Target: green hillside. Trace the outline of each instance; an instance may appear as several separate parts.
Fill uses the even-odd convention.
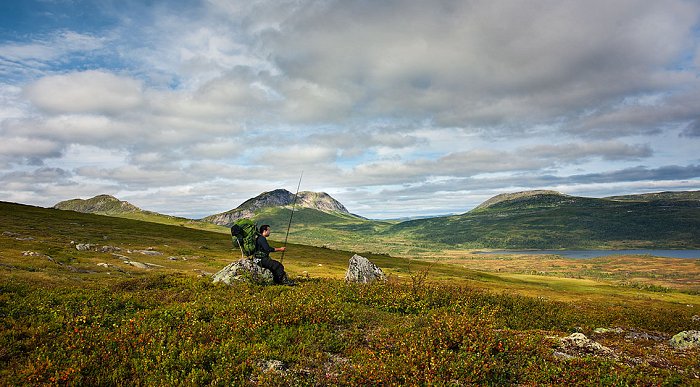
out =
[[[289,236],[290,242],[322,247],[409,256],[425,253],[453,249],[572,249],[663,248],[700,249],[700,191],[684,192],[667,192],[596,199],[565,195],[552,191],[528,191],[497,195],[471,211],[461,215],[420,219],[402,222],[369,220],[341,211],[323,211],[306,207],[296,208]],[[113,198],[101,207],[91,202],[80,201],[64,208],[78,210],[86,209],[107,215],[224,233],[228,233],[228,228],[207,222],[174,217],[131,208]],[[267,205],[256,210],[252,218],[259,224],[271,224],[274,237],[283,240],[289,224],[291,207]]]
[[[524,195],[497,201],[461,215],[403,222],[388,228],[385,235],[406,235],[418,240],[431,239],[449,246],[464,248],[556,249],[595,248],[700,248],[700,201],[668,198],[643,201],[584,198],[552,193],[542,193],[535,195]]]
[[[211,274],[238,258],[228,235],[179,226],[0,202],[0,385],[341,385],[693,385],[700,374],[700,349],[671,349],[669,339],[680,331],[700,329],[696,307],[700,302],[697,265],[686,265],[688,280],[680,283],[675,273],[652,260],[625,259],[593,260],[590,266],[575,262],[570,268],[579,268],[569,278],[469,270],[458,264],[413,261],[384,255],[364,254],[389,274],[389,282],[369,285],[347,284],[341,280],[353,252],[291,244],[283,263],[298,287],[211,284]],[[623,263],[629,272],[655,270],[653,281],[669,280],[675,287],[645,286],[604,276]],[[341,227],[335,218],[301,210],[299,225],[322,223],[336,230],[370,226],[350,217]],[[584,333],[596,346],[578,348],[562,340],[574,332]],[[272,211],[258,220],[283,221],[284,213]],[[147,263],[149,268],[139,268],[127,262]],[[689,260],[674,260],[673,268]]]

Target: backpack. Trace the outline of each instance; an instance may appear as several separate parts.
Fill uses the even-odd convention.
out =
[[[231,228],[232,242],[234,246],[239,248],[244,256],[250,256],[254,254],[256,246],[256,240],[260,234],[257,226],[251,219],[243,218],[236,221]]]

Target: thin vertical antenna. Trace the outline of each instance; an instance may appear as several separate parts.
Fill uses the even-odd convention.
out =
[[[286,249],[289,234],[292,222],[292,220],[298,195],[301,182],[303,175],[303,170],[302,170],[298,184],[297,190],[294,197],[293,205],[288,226],[287,232],[286,234],[284,243],[285,251],[282,252],[282,255],[280,259],[280,263],[283,260]]]

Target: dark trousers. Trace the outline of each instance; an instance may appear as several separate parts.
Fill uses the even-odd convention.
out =
[[[277,261],[272,259],[268,256],[260,259],[258,263],[259,266],[267,269],[271,271],[273,275],[274,281],[275,283],[279,284],[283,282],[286,276],[285,272],[284,267],[281,263]]]

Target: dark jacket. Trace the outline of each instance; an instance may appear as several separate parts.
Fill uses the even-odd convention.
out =
[[[264,236],[260,235],[256,240],[256,245],[255,252],[254,256],[261,259],[268,258],[270,253],[275,251],[275,248],[270,246],[267,240]]]

